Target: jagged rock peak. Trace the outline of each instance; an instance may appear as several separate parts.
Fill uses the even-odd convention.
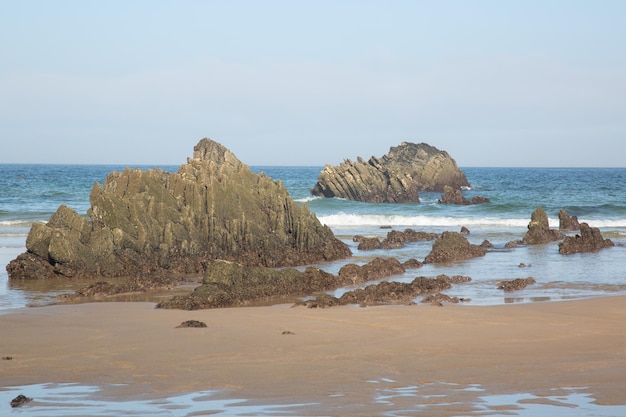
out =
[[[229,150],[221,144],[209,138],[202,138],[194,148],[193,159],[197,161],[209,161],[217,165],[229,165],[235,168],[239,168],[243,163]]]

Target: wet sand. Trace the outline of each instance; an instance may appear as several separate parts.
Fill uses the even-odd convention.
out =
[[[372,403],[372,384],[378,381],[397,387],[434,383],[477,384],[490,393],[534,393],[538,395],[553,395],[555,388],[582,387],[603,405],[624,405],[623,389],[626,385],[626,296],[571,301],[497,306],[418,306],[338,307],[318,310],[288,305],[192,311],[156,310],[153,303],[97,303],[29,308],[0,316],[0,356],[14,359],[0,361],[0,387],[41,383],[128,384],[123,395],[153,395],[223,389],[237,397],[277,403],[324,402],[331,398],[343,415],[379,414],[374,405],[366,410],[349,406]],[[207,328],[175,328],[182,322],[190,319],[204,321]],[[458,404],[449,410],[438,409],[437,415],[451,415],[467,409]]]

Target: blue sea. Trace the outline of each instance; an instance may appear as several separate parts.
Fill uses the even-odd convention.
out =
[[[349,259],[318,265],[325,270],[334,274],[347,262],[364,263],[375,257],[397,257],[401,262],[413,258],[421,261],[430,252],[432,242],[411,243],[401,249],[387,250],[359,251],[352,239],[355,235],[375,236],[383,239],[389,231],[388,226],[401,231],[408,228],[427,232],[458,231],[464,226],[471,230],[467,240],[477,245],[488,239],[495,247],[485,257],[443,265],[428,265],[387,279],[408,282],[417,276],[462,275],[472,277],[471,282],[454,286],[446,294],[470,299],[473,305],[552,301],[626,293],[626,168],[462,168],[471,185],[464,193],[467,198],[477,195],[489,198],[491,203],[468,206],[443,205],[438,203],[441,193],[420,193],[420,204],[376,204],[312,197],[309,192],[323,167],[296,167],[252,166],[253,171],[262,172],[283,183],[295,200],[308,205],[321,221],[331,227],[336,236],[349,244],[354,255]],[[34,165],[0,164],[0,262],[3,266],[25,250],[25,240],[33,222],[46,222],[60,205],[64,204],[85,215],[90,206],[89,195],[95,182],[103,182],[108,173],[125,169],[123,165]],[[613,240],[615,247],[597,252],[565,256],[558,253],[558,242],[542,245],[504,249],[505,243],[523,238],[532,212],[540,206],[549,214],[551,227],[558,228],[558,213],[561,208],[601,231],[604,237]],[[76,284],[62,281],[46,283],[10,282],[4,267],[0,271],[0,311],[53,302],[56,295],[75,290]],[[521,291],[506,294],[496,287],[500,280],[530,277],[534,277],[537,283]],[[179,166],[158,166],[173,173]],[[343,288],[333,292],[338,296],[347,289]],[[156,168],[151,166],[137,166],[142,169]]]

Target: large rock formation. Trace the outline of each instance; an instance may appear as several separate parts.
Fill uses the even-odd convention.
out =
[[[176,273],[197,273],[205,270],[208,263],[215,259],[233,260],[246,265],[275,267],[298,265],[347,257],[351,254],[347,246],[335,238],[330,228],[323,226],[307,207],[292,200],[283,184],[262,174],[255,174],[222,145],[205,138],[195,146],[193,156],[175,173],[168,173],[158,169],[145,171],[128,169],[108,175],[103,185],[95,184],[90,195],[91,206],[87,218],[62,205],[46,224],[34,224],[26,241],[27,252],[20,255],[6,267],[11,278],[76,277],[124,276],[142,273],[149,274],[165,271]]]
[[[579,224],[580,234],[565,237],[564,241],[559,244],[559,253],[567,255],[576,253],[589,252],[594,252],[604,248],[614,247],[614,243],[609,239],[604,239],[599,229],[595,227],[591,227],[586,223],[584,222]]]
[[[400,146],[394,147],[382,158],[371,157],[367,162],[359,157],[356,162],[347,159],[338,166],[326,166],[319,176],[317,183],[311,191],[313,195],[331,198],[337,197],[366,202],[390,202],[394,203],[419,202],[418,191],[443,191],[446,185],[458,189],[469,184],[464,174],[457,166],[453,158],[446,152],[424,143],[418,144],[403,142]]]

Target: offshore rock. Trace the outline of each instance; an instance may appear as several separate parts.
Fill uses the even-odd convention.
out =
[[[443,204],[466,205],[481,204],[491,202],[487,197],[474,196],[471,201],[462,195],[461,189],[452,187],[448,185],[444,185],[444,193],[438,201],[438,203]]]
[[[559,231],[550,229],[548,217],[545,211],[541,208],[537,208],[531,215],[531,220],[528,226],[528,230],[521,242],[522,244],[527,245],[542,244],[559,240],[564,238],[564,235]]]
[[[460,232],[443,232],[441,236],[433,243],[431,252],[424,258],[424,263],[443,263],[483,256],[487,253],[487,250],[481,246],[471,244]]]
[[[594,252],[604,248],[613,247],[614,243],[609,239],[604,239],[597,227],[591,227],[586,223],[580,223],[580,234],[573,236],[567,236],[563,242],[559,243],[559,253],[566,255],[585,252]]]
[[[580,230],[580,225],[577,216],[569,216],[565,210],[561,209],[558,214],[559,218],[559,230],[564,231],[571,231]]]
[[[458,189],[469,184],[463,172],[458,168],[454,159],[446,152],[424,143],[418,144],[403,142],[400,146],[392,147],[389,152],[381,158],[371,157],[367,162],[359,157],[356,162],[347,159],[338,166],[327,165],[318,177],[318,182],[311,191],[312,195],[330,198],[337,197],[358,201],[377,203],[384,202],[396,203],[419,202],[418,191],[443,191],[446,185]]]
[[[95,183],[90,195],[91,206],[85,218],[66,206],[61,206],[46,224],[34,224],[26,240],[27,252],[20,255],[6,267],[10,278],[81,277],[95,278],[160,273],[202,273],[212,259],[229,259],[246,265],[271,267],[292,266],[343,258],[351,255],[347,245],[335,238],[330,228],[323,226],[306,205],[300,205],[292,199],[281,182],[253,172],[221,144],[205,138],[195,146],[193,156],[174,173],[168,173],[159,169],[143,171],[136,169],[110,173],[102,185]]]

